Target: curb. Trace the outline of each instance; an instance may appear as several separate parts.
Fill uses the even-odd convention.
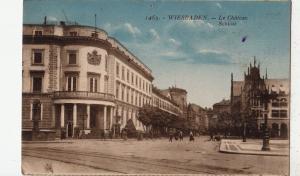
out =
[[[271,156],[281,156],[286,157],[284,156],[289,156],[288,154],[284,154],[268,153],[259,153],[243,152],[238,152],[234,151],[224,150],[219,149],[220,154],[221,153],[234,154],[250,155],[256,155]]]
[[[235,154],[250,155],[256,155],[271,156],[281,156],[286,157],[284,156],[289,156],[289,154],[280,153],[276,153],[260,152],[249,152],[245,151],[245,152],[240,151],[236,151],[223,149],[222,144],[225,145],[222,142],[222,140],[219,147],[219,152],[222,153]]]

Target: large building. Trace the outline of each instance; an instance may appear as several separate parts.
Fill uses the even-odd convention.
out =
[[[248,73],[244,73],[244,81],[233,81],[233,75],[231,75],[231,113],[239,112],[242,114],[249,110],[250,110],[254,117],[256,121],[258,130],[262,130],[264,123],[264,117],[266,116],[268,119],[268,127],[271,131],[271,137],[281,137],[285,138],[288,137],[290,114],[289,116],[290,97],[289,89],[290,87],[290,83],[289,79],[272,79],[268,78],[267,71],[265,76],[261,76],[260,71],[260,64],[256,65],[256,61],[254,57],[254,62],[252,66],[251,62],[247,72]],[[267,90],[269,94],[273,94],[276,96],[268,102],[266,109],[262,100],[259,93],[263,91],[263,90]]]
[[[103,30],[95,27],[87,26],[83,26],[76,24],[66,24],[64,21],[59,24],[48,24],[46,20],[43,24],[24,24],[23,29],[22,81],[22,130],[24,139],[29,138],[34,126],[33,121],[38,121],[39,134],[48,139],[69,137],[73,137],[78,129],[87,134],[105,134],[118,131],[125,127],[128,120],[131,119],[137,130],[144,131],[144,125],[137,119],[137,115],[139,108],[146,104],[152,104],[156,106],[157,99],[161,108],[170,112],[178,112],[178,105],[168,99],[152,92],[152,84],[153,78],[151,70],[142,62],[115,39],[111,37]]]

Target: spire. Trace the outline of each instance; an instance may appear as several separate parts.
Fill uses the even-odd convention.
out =
[[[267,70],[267,69],[266,67],[265,79],[268,79]]]
[[[260,62],[258,62],[258,68],[260,71]]]
[[[254,68],[256,65],[256,57],[254,55]]]
[[[231,71],[231,80],[233,83],[233,73]]]

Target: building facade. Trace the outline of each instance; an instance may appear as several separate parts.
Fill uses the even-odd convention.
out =
[[[191,123],[192,129],[193,129],[202,134],[203,134],[207,133],[209,125],[209,120],[207,112],[207,110],[196,104],[190,103],[187,108],[187,120]]]
[[[144,105],[152,103],[152,84],[153,78],[151,70],[114,38],[108,36],[106,32],[101,29],[89,26],[73,25],[68,25],[62,23],[58,25],[46,24],[24,24],[23,29],[22,79],[22,129],[24,138],[32,131],[34,118],[38,120],[39,131],[45,133],[42,135],[50,135],[49,138],[74,137],[77,128],[87,133],[107,133],[117,129],[113,126],[117,126],[121,129],[125,127],[127,121],[131,119],[138,130],[144,131],[143,125],[137,118],[138,109]]]
[[[257,124],[257,128],[261,131],[264,125],[264,117],[268,117],[268,127],[271,133],[271,137],[279,137],[286,138],[288,137],[290,114],[289,116],[290,98],[290,92],[289,94],[290,83],[289,79],[269,79],[266,70],[266,75],[261,77],[260,70],[260,64],[256,65],[256,61],[254,57],[254,64],[250,63],[247,73],[244,73],[244,81],[233,81],[233,75],[231,75],[231,112],[234,113],[238,112],[242,114],[250,110],[252,115],[255,119]],[[260,92],[265,90],[270,94],[276,95],[267,103],[267,106],[265,106],[261,98]]]
[[[155,87],[153,87],[152,92],[152,105],[153,107],[157,107],[164,111],[177,116],[181,117],[182,113],[182,111],[179,106],[179,105],[175,103],[176,102],[172,100],[169,94],[164,94],[162,91]]]
[[[77,129],[87,134],[93,134],[120,133],[130,119],[138,131],[145,131],[145,127],[137,118],[139,108],[145,105],[149,105],[157,107],[167,112],[178,116],[182,114],[182,110],[178,104],[169,96],[164,95],[158,88],[154,93],[152,84],[153,78],[151,70],[114,38],[108,36],[106,32],[101,29],[89,26],[73,25],[68,25],[63,22],[59,24],[25,24],[23,28],[22,87],[22,126],[23,138],[26,139],[31,134],[34,127],[34,120],[38,121],[39,132],[47,138],[56,138],[75,137]],[[177,98],[176,91],[171,94]],[[180,102],[182,107],[185,102]]]
[[[214,104],[213,107],[213,111],[216,113],[220,113],[225,112],[230,113],[231,111],[230,100],[227,100],[223,99],[223,100],[219,102]]]

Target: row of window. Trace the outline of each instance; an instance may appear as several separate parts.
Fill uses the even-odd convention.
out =
[[[287,110],[272,110],[272,117],[275,118],[287,118]]]
[[[126,69],[126,75],[125,72],[125,68],[124,66],[120,66],[120,63],[116,62],[116,76],[124,81],[126,81],[130,84],[134,86],[140,90],[144,91],[148,93],[151,93],[151,84],[146,81],[137,75],[134,75],[134,73],[129,71],[129,69]]]
[[[172,104],[168,103],[167,102],[155,97],[153,97],[152,101],[153,105],[162,109],[164,109],[170,111],[175,112],[177,111],[176,106],[175,108]]]
[[[150,104],[151,99],[141,93],[129,87],[124,86],[126,85],[120,84],[117,80],[116,83],[116,98],[120,100],[140,107],[144,105],[145,104]]]
[[[286,98],[282,98],[282,99],[279,100],[281,101],[277,100],[272,101],[272,106],[275,107],[287,107],[288,105],[287,100]],[[261,106],[263,105],[260,100],[256,99],[252,99],[251,101],[251,105],[254,106]]]
[[[44,49],[33,49],[32,52],[32,65],[43,65],[44,63]],[[78,63],[78,51],[76,50],[68,50],[67,53],[67,63],[70,65],[77,65]],[[106,57],[104,57],[105,70],[107,71],[108,67],[108,58]],[[101,54],[100,56],[100,61],[101,59]]]
[[[34,30],[34,35],[37,36],[42,36],[43,35],[43,31],[41,30]],[[70,31],[69,34],[71,36],[79,36],[78,32],[76,31]],[[98,37],[98,32],[93,31],[92,33],[91,31],[91,37],[99,38]]]
[[[271,113],[272,118],[287,118],[287,110],[272,110]],[[262,111],[260,110],[253,110],[254,115],[257,117],[263,117]]]
[[[288,106],[287,99],[285,98],[281,98],[283,99],[277,100],[272,101],[272,106],[275,107],[287,107]]]
[[[32,92],[41,93],[43,88],[43,73],[37,72],[33,72],[32,74],[31,72],[32,88]],[[66,74],[66,83],[65,90],[68,91],[77,91],[78,89],[78,75],[74,74]],[[89,81],[88,84],[88,90],[91,92],[99,92],[100,82],[100,75],[92,75],[87,77]],[[106,82],[103,84],[107,85],[108,79],[108,77],[105,77],[104,81]],[[107,86],[105,86],[105,90],[103,91],[107,92]]]

